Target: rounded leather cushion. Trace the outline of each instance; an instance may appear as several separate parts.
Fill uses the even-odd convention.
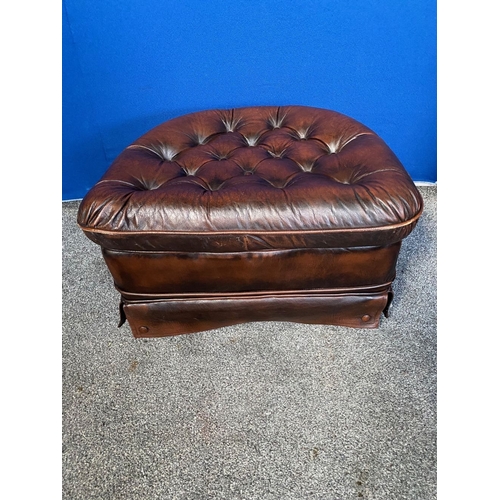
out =
[[[169,120],[145,134],[122,152],[99,181],[82,200],[77,221],[89,237],[109,248],[171,249],[172,238],[198,234],[201,238],[216,237],[212,244],[199,244],[209,250],[232,235],[249,234],[269,245],[266,236],[294,237],[296,241],[285,245],[320,246],[332,245],[320,235],[331,234],[340,245],[388,243],[406,236],[422,212],[422,198],[403,166],[383,140],[369,128],[346,116],[330,110],[300,106],[273,107],[263,106],[224,110],[201,111]],[[302,233],[313,235],[311,242],[305,241]],[[241,248],[249,249],[248,240]]]

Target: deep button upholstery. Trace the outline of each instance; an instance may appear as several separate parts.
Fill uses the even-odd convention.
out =
[[[130,248],[150,250],[170,250],[175,237],[176,244],[196,245],[203,250],[234,250],[233,246],[250,249],[249,240],[261,248],[381,244],[402,239],[410,232],[422,209],[422,199],[407,172],[391,150],[377,134],[355,120],[334,111],[301,106],[272,107],[262,106],[225,110],[206,110],[171,119],[143,135],[121,153],[100,180],[83,199],[79,209],[78,222],[90,238],[107,248]]]

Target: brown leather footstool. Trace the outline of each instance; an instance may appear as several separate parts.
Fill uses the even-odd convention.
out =
[[[299,106],[265,107],[202,111],[172,119],[156,127],[125,149],[81,202],[77,221],[87,236],[102,247],[103,256],[121,296],[121,324],[127,319],[135,337],[154,337],[202,331],[243,322],[271,320],[339,325],[361,328],[378,328],[381,312],[388,312],[401,242],[413,229],[423,209],[422,197],[406,171],[387,145],[371,130],[351,118],[329,110]]]

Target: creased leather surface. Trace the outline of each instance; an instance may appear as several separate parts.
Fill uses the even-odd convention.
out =
[[[387,244],[401,240],[410,233],[422,210],[422,198],[405,169],[380,137],[357,121],[333,111],[300,106],[262,107],[201,111],[167,121],[145,134],[120,154],[102,178],[83,199],[77,221],[91,239],[105,248],[118,249],[197,251],[251,251],[256,249],[359,246]]]

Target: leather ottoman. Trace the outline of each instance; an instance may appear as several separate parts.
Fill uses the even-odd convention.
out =
[[[283,321],[339,325],[360,328],[378,328],[381,314],[388,311],[401,242],[413,229],[423,209],[422,197],[399,160],[379,136],[359,122],[333,111],[301,106],[272,107],[260,106],[226,110],[206,110],[171,119],[151,130],[126,148],[79,204],[78,223],[86,235],[100,247],[120,296],[121,325],[127,319],[135,337],[156,337],[202,331],[243,322],[260,321]]]

